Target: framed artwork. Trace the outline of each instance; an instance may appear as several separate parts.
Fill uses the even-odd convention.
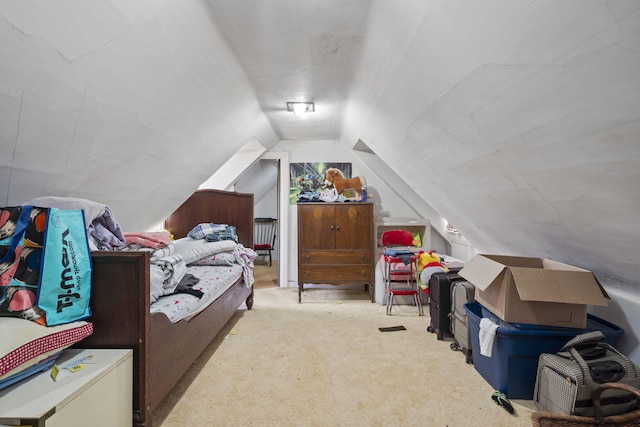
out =
[[[336,168],[340,170],[346,178],[350,178],[352,171],[352,163],[332,163],[318,162],[316,163],[290,163],[290,204],[296,204],[300,193],[304,191],[309,192],[319,191],[325,188],[325,171],[329,168]]]

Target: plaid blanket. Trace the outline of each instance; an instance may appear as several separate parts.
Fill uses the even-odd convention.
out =
[[[238,243],[238,238],[236,232],[236,227],[225,224],[201,223],[194,227],[188,234],[188,236],[194,239],[204,239],[210,242],[226,240],[232,240]]]

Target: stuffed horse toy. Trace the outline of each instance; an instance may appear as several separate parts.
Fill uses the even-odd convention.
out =
[[[360,196],[362,192],[362,187],[363,183],[360,177],[345,178],[343,174],[339,169],[335,168],[328,168],[325,173],[325,184],[333,186],[337,192],[337,194],[342,194],[345,188],[353,188]]]

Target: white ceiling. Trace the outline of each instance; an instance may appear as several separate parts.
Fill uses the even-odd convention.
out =
[[[230,45],[246,72],[255,91],[260,105],[281,140],[335,140],[340,138],[346,103],[365,36],[369,10],[372,2],[368,0],[282,0],[248,1],[208,0],[212,7],[212,15],[216,25]],[[296,116],[286,110],[286,101],[311,101],[315,103],[315,112],[304,117]]]

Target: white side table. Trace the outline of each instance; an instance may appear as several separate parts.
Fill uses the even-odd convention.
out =
[[[0,426],[69,427],[91,426],[95,427],[132,426],[132,387],[133,365],[132,350],[104,349],[83,350],[79,349],[67,349],[56,361],[56,365],[60,367],[88,356],[92,354],[91,360],[85,363],[85,368],[55,381],[51,377],[51,369],[14,384],[0,391]]]

